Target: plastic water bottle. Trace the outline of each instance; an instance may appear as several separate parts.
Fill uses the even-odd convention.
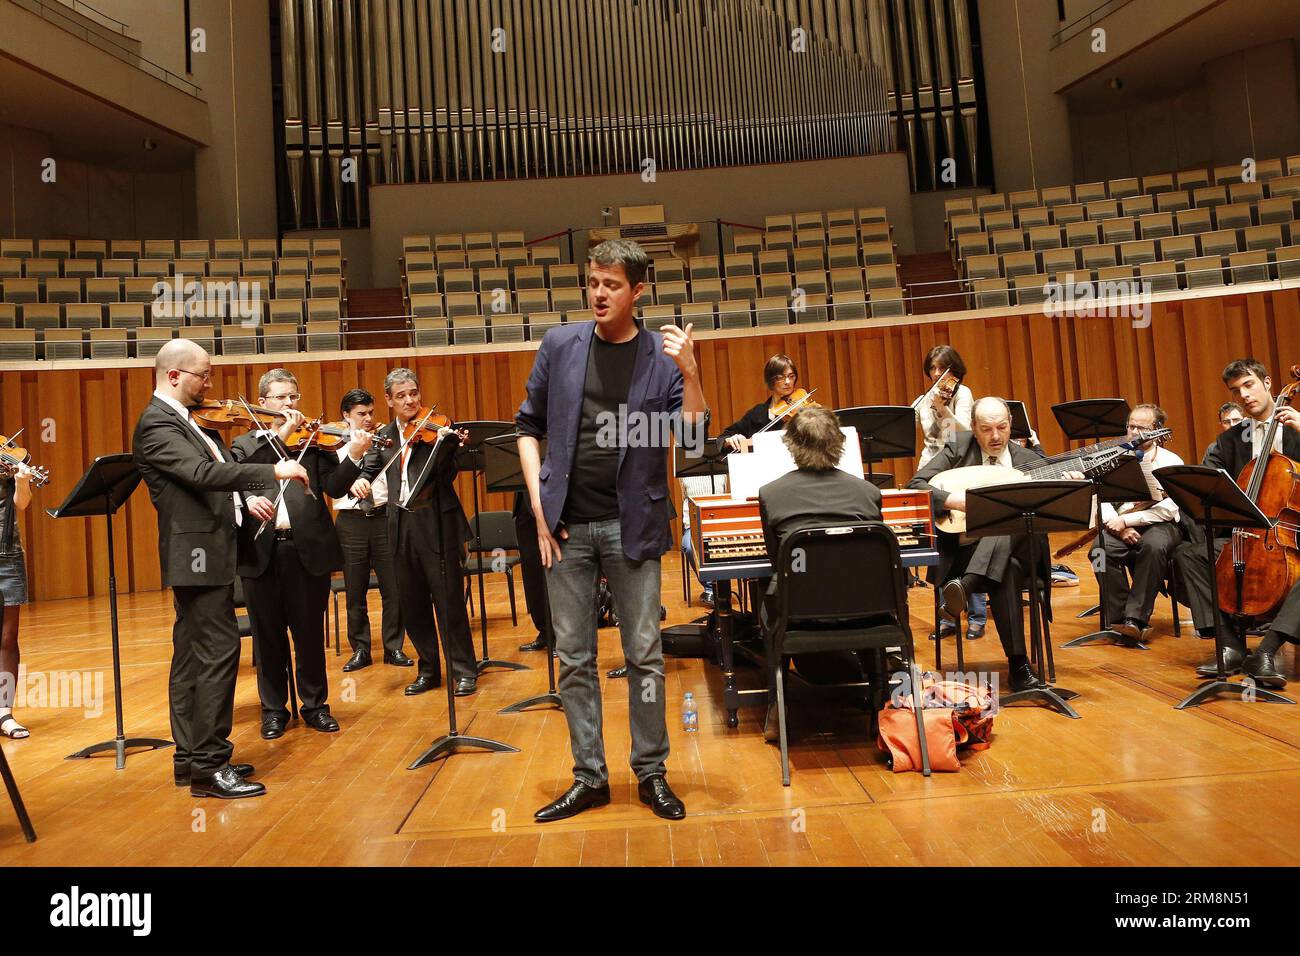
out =
[[[682,715],[683,728],[684,732],[693,733],[698,731],[698,714],[697,705],[692,692],[685,692]]]

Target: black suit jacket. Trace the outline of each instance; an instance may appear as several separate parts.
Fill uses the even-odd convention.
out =
[[[803,528],[824,526],[847,522],[877,521],[881,520],[881,493],[875,485],[836,469],[828,471],[796,470],[764,485],[759,490],[760,513],[769,559],[775,567],[781,544],[790,533]]]
[[[469,535],[469,526],[454,484],[456,473],[454,456],[446,466],[436,470],[429,463],[434,447],[431,443],[419,442],[411,444],[407,473],[413,484],[407,506],[413,509],[404,515],[420,527],[420,538],[432,552],[438,553],[441,537],[452,550],[458,551]],[[359,468],[347,457],[339,463],[333,479],[345,492],[359,476],[371,481],[382,472],[386,474],[388,490],[387,516],[390,546],[397,549],[401,476],[400,455],[401,437],[394,423],[390,422],[379,429],[377,434],[392,441],[386,450],[373,445]],[[435,505],[440,510],[441,536],[433,523]]]
[[[142,473],[158,515],[160,561],[164,586],[220,586],[234,583],[236,567],[236,529],[233,490],[246,494],[272,494],[277,485],[273,465],[236,463],[216,432],[204,430],[223,452],[226,462],[217,461],[193,427],[169,405],[154,397],[142,413],[136,427],[132,444],[134,461]]]
[[[291,481],[286,485],[284,498],[293,531],[295,546],[305,569],[312,575],[327,575],[343,568],[343,556],[325,498],[346,496],[348,486],[339,487],[334,480],[338,462],[336,452],[313,448],[303,456],[301,463],[308,473],[312,490],[318,497],[309,499],[299,481]],[[240,530],[237,571],[241,577],[259,578],[268,569],[274,540],[273,526],[255,538],[261,520],[245,521]],[[236,461],[273,464],[280,459],[265,436],[256,432],[248,432],[232,442],[231,451]],[[278,484],[265,496],[274,501],[278,491]]]
[[[948,442],[909,482],[907,488],[930,491],[936,518],[948,510],[944,506],[949,494],[929,484],[931,479],[941,472],[956,468],[983,464],[985,456],[974,434],[964,432]],[[937,548],[941,557],[937,580],[945,581],[962,545],[960,536],[937,532]],[[1013,538],[1002,539],[1005,543],[990,554],[988,564],[973,564],[969,569],[972,573],[983,574],[992,573],[993,577],[1000,580],[1006,561],[1010,560],[1014,546]],[[1027,448],[1013,442],[1009,446],[1013,468],[1033,463],[1044,457],[1040,451]],[[1050,575],[1050,553],[1047,535],[1039,535],[1040,573],[1044,580]]]
[[[1250,436],[1254,421],[1246,418],[1243,422],[1223,432],[1207,451],[1203,463],[1211,467],[1222,468],[1235,480],[1245,465],[1252,460],[1252,444]],[[1300,461],[1300,433],[1286,426],[1279,426],[1283,433],[1283,453],[1294,460]]]

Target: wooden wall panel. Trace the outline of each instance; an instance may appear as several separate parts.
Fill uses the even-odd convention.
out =
[[[1279,386],[1289,365],[1300,361],[1300,290],[1284,290],[1154,303],[1150,327],[1135,327],[1128,318],[1054,318],[1036,314],[970,314],[939,321],[910,321],[895,326],[793,328],[787,333],[721,334],[697,343],[716,434],[763,397],[762,365],[776,351],[788,352],[799,365],[802,385],[819,388],[817,399],[828,408],[908,403],[927,386],[921,360],[932,345],[950,341],[963,355],[970,369],[967,381],[977,396],[996,394],[1025,401],[1033,423],[1050,451],[1064,445],[1050,405],[1071,399],[1117,395],[1132,401],[1155,401],[1167,409],[1175,434],[1171,447],[1188,461],[1199,461],[1206,445],[1218,434],[1216,409],[1227,398],[1219,376],[1230,359],[1253,353],[1270,367]],[[102,520],[50,519],[42,509],[57,505],[95,455],[128,450],[135,422],[153,390],[151,368],[5,372],[0,378],[0,431],[24,427],[37,461],[51,469],[52,479],[22,520],[34,596],[41,600],[103,592],[108,549]],[[359,384],[377,396],[377,418],[388,420],[382,379],[399,362],[409,363],[421,377],[424,397],[458,420],[512,420],[534,358],[531,350],[289,362],[302,387],[304,412],[337,420],[342,392]],[[142,487],[117,523],[119,589],[126,591],[159,587],[155,513]],[[272,363],[215,366],[213,396],[256,395],[257,379]],[[905,482],[914,469],[910,460],[877,465]],[[483,509],[510,509],[511,495],[482,495]],[[41,443],[43,423],[53,420],[56,441]],[[472,497],[467,476],[457,483],[468,510]]]

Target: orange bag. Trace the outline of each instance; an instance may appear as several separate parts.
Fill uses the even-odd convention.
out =
[[[958,681],[940,681],[926,674],[922,679],[923,723],[925,728],[931,770],[937,772],[959,771],[958,750],[983,750],[989,748],[997,702],[987,688]],[[921,757],[911,694],[906,694],[897,699],[897,706],[884,707],[879,714],[877,748],[889,754],[893,772],[921,771]]]

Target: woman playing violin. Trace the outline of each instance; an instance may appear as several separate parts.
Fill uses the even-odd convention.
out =
[[[12,710],[15,703],[20,656],[18,635],[21,605],[27,603],[27,593],[25,559],[18,528],[19,513],[30,505],[33,471],[26,465],[17,463],[0,470],[0,595],[3,599],[3,624],[0,633],[0,736],[16,739],[28,738],[30,732],[14,718]]]
[[[779,352],[767,360],[764,367],[764,380],[769,391],[769,397],[755,406],[723,431],[722,437],[730,448],[737,451],[748,449],[748,439],[765,428],[782,413],[778,410],[790,401],[798,389],[798,370],[791,357]],[[783,425],[773,425],[771,430],[781,430]]]
[[[917,467],[922,468],[941,450],[946,443],[960,433],[971,429],[971,414],[974,402],[971,389],[962,383],[967,372],[964,361],[954,348],[947,344],[934,346],[926,355],[923,366],[931,383],[929,391],[918,398],[919,404],[915,404],[924,440],[924,447],[920,455]],[[935,387],[946,375],[948,380],[945,384]]]

